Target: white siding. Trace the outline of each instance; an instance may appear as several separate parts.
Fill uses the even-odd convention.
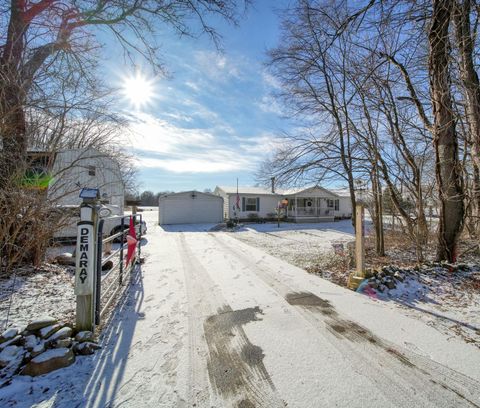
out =
[[[159,225],[172,224],[184,224],[207,223],[219,223],[223,221],[223,201],[222,197],[198,192],[191,191],[161,196],[159,199]]]
[[[352,215],[352,209],[350,197],[339,197],[339,210],[336,214],[337,216],[342,217],[351,217]]]
[[[257,214],[261,218],[265,218],[268,214],[275,213],[278,203],[283,197],[279,195],[257,195],[241,194],[240,192],[240,211],[237,211],[238,218],[243,219],[248,219],[250,213]],[[242,211],[242,201],[244,197],[259,198],[260,207],[260,211]],[[234,214],[233,207],[236,202],[236,194],[229,194],[228,197],[229,208],[228,212],[230,220],[234,218]]]
[[[113,160],[101,153],[93,149],[78,149],[76,150],[68,150],[57,153],[53,168],[53,180],[50,185],[48,191],[49,197],[56,200],[60,205],[78,205],[82,202],[79,196],[79,192],[83,187],[100,189],[101,198],[105,200],[110,204],[120,207],[122,214],[124,206],[124,186],[118,164]],[[88,170],[94,170],[95,175],[90,175]]]

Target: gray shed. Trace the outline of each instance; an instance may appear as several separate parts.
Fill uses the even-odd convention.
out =
[[[170,224],[187,224],[210,223],[219,223],[223,221],[223,198],[219,196],[207,193],[203,193],[196,191],[181,192],[163,195],[159,197],[159,225]]]

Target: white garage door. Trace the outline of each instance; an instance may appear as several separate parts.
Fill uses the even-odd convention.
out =
[[[173,198],[167,199],[160,203],[162,216],[160,220],[162,224],[184,224],[207,223],[218,223],[223,221],[223,204],[221,200],[215,199],[204,199],[199,197],[194,199],[187,197],[182,197],[177,199]]]

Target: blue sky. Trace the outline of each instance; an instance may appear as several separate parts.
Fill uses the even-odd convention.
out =
[[[258,1],[236,28],[220,21],[215,26],[223,37],[223,53],[219,53],[212,42],[205,36],[199,39],[181,38],[165,30],[161,32],[162,55],[167,69],[171,74],[169,78],[159,77],[154,78],[155,97],[148,105],[138,108],[131,106],[127,100],[119,98],[118,109],[128,116],[132,133],[128,136],[138,160],[139,178],[142,190],[163,191],[213,188],[217,185],[234,185],[237,177],[241,185],[254,185],[257,166],[271,151],[281,132],[288,127],[288,122],[281,118],[281,108],[271,95],[277,86],[275,79],[270,76],[264,66],[267,49],[277,45],[279,33],[279,21],[274,9],[281,5],[282,1]],[[121,78],[133,74],[132,66],[118,64],[114,58],[107,66],[113,86],[118,86]],[[139,68],[145,77],[152,79],[148,67]]]

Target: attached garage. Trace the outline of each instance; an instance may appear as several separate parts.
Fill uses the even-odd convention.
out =
[[[223,198],[219,196],[207,193],[203,193],[195,191],[184,192],[162,195],[159,199],[159,225],[170,224],[188,224],[211,223],[219,223],[223,221]]]

